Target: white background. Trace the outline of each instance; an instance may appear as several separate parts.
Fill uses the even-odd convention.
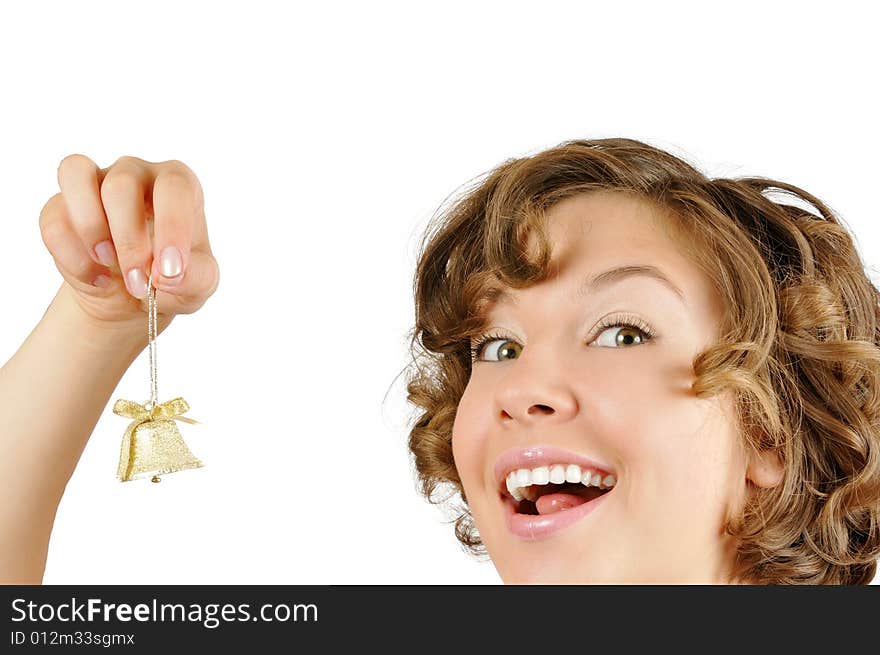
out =
[[[421,232],[438,205],[461,185],[504,160],[575,138],[629,136],[672,150],[713,176],[765,175],[794,183],[826,200],[852,229],[868,265],[880,263],[876,200],[878,136],[874,24],[852,6],[833,12],[799,3],[619,3],[617,10],[604,3],[295,3],[154,2],[7,3],[0,18],[0,54],[3,64],[0,110],[0,219],[2,223],[0,362],[6,362],[38,321],[62,281],[38,233],[38,213],[57,188],[56,167],[63,156],[80,151],[106,167],[123,154],[155,161],[179,158],[195,170],[204,187],[210,237],[222,271],[220,289],[197,314],[179,317],[158,341],[159,398],[185,396],[199,425],[180,424],[184,438],[207,467],[166,477],[162,484],[115,481],[119,443],[128,421],[111,413],[112,399],[146,400],[150,385],[146,351],[124,376],[96,428],[57,514],[45,583],[498,583],[492,563],[474,561],[460,549],[442,511],[418,497],[406,447],[409,414],[400,373],[407,361],[407,334],[413,321],[412,276]]]

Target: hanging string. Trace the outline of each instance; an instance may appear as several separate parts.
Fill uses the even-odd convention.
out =
[[[116,414],[132,419],[123,437],[117,471],[117,476],[122,482],[152,475],[152,482],[157,483],[161,481],[160,475],[187,469],[203,467],[203,463],[190,452],[177,428],[176,422],[199,423],[195,420],[181,415],[190,410],[189,406],[183,397],[177,397],[160,404],[158,396],[156,347],[158,326],[157,314],[158,310],[157,291],[153,286],[151,272],[148,278],[148,338],[151,396],[143,405],[124,399],[117,400],[113,410]]]
[[[148,402],[150,410],[158,404],[157,379],[156,344],[156,325],[157,321],[156,314],[157,313],[156,306],[155,290],[152,284],[152,271],[150,271],[148,282],[148,336],[149,356],[151,383],[151,397]]]

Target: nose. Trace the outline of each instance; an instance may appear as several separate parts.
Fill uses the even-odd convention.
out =
[[[504,423],[521,422],[519,423],[558,422],[568,421],[578,413],[578,404],[576,396],[557,368],[546,363],[528,362],[524,355],[513,364],[503,379],[497,384],[495,401],[498,419]]]

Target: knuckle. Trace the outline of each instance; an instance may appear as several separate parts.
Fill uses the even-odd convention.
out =
[[[191,189],[193,185],[190,175],[186,172],[179,169],[171,168],[159,174],[157,179],[157,183],[177,191],[180,190],[186,191]]]
[[[122,167],[127,168],[139,167],[141,163],[140,159],[132,156],[124,155],[118,158],[111,167],[112,168]]]
[[[50,250],[54,249],[60,240],[64,238],[65,231],[58,221],[46,220],[48,221],[41,221],[40,227],[41,229],[41,236],[44,243]]]
[[[58,175],[79,169],[90,170],[96,168],[94,163],[88,156],[78,153],[74,153],[63,158],[59,164],[58,169]]]
[[[185,198],[191,203],[196,205],[199,197],[198,188],[191,173],[178,169],[171,168],[161,173],[157,178],[156,187],[163,193],[170,193],[174,195],[172,196]]]
[[[139,194],[139,178],[132,170],[119,169],[114,166],[107,174],[104,179],[101,186],[101,193],[102,199],[113,198],[117,198],[121,196]]]
[[[182,161],[175,159],[163,162],[160,166],[160,170],[166,170],[170,172],[176,172],[188,177],[194,177],[192,170]]]
[[[44,205],[40,211],[38,223],[42,232],[48,224],[56,220],[63,205],[63,195],[59,192],[51,197]]]
[[[219,266],[215,260],[213,260],[213,265],[214,273],[213,282],[207,294],[208,297],[213,295],[219,287],[220,279],[220,270]]]
[[[54,254],[60,249],[65,239],[69,238],[69,232],[58,221],[48,223],[41,231],[41,237],[44,244],[48,250]]]

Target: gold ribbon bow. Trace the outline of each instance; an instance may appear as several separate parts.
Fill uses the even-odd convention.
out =
[[[151,272],[148,282],[148,341],[150,360],[151,398],[142,405],[129,400],[118,399],[112,408],[115,414],[133,419],[123,436],[117,475],[122,482],[152,474],[152,482],[160,482],[159,475],[185,469],[203,467],[202,463],[189,450],[178,430],[175,420],[196,424],[200,422],[181,415],[189,410],[189,404],[181,397],[158,404],[156,360],[157,305]]]
[[[181,415],[190,409],[184,398],[180,397],[155,405],[148,401],[142,405],[130,400],[118,399],[112,409],[115,414],[132,419],[123,437],[117,474],[120,480],[127,481],[148,474],[154,474],[154,481],[158,481],[157,475],[192,468],[202,467],[202,463],[192,455],[180,436],[173,421],[182,421],[197,425],[199,421]],[[148,434],[144,437],[136,436],[139,427],[150,422]],[[141,444],[138,439],[146,440]],[[133,453],[132,448],[133,441],[135,445]]]
[[[180,397],[151,407],[149,401],[143,405],[124,399],[117,400],[113,408],[113,412],[121,416],[134,419],[134,423],[129,426],[129,431],[138,424],[150,420],[156,420],[162,418],[171,418],[193,424],[199,424],[199,421],[183,416],[190,408],[184,398]]]

